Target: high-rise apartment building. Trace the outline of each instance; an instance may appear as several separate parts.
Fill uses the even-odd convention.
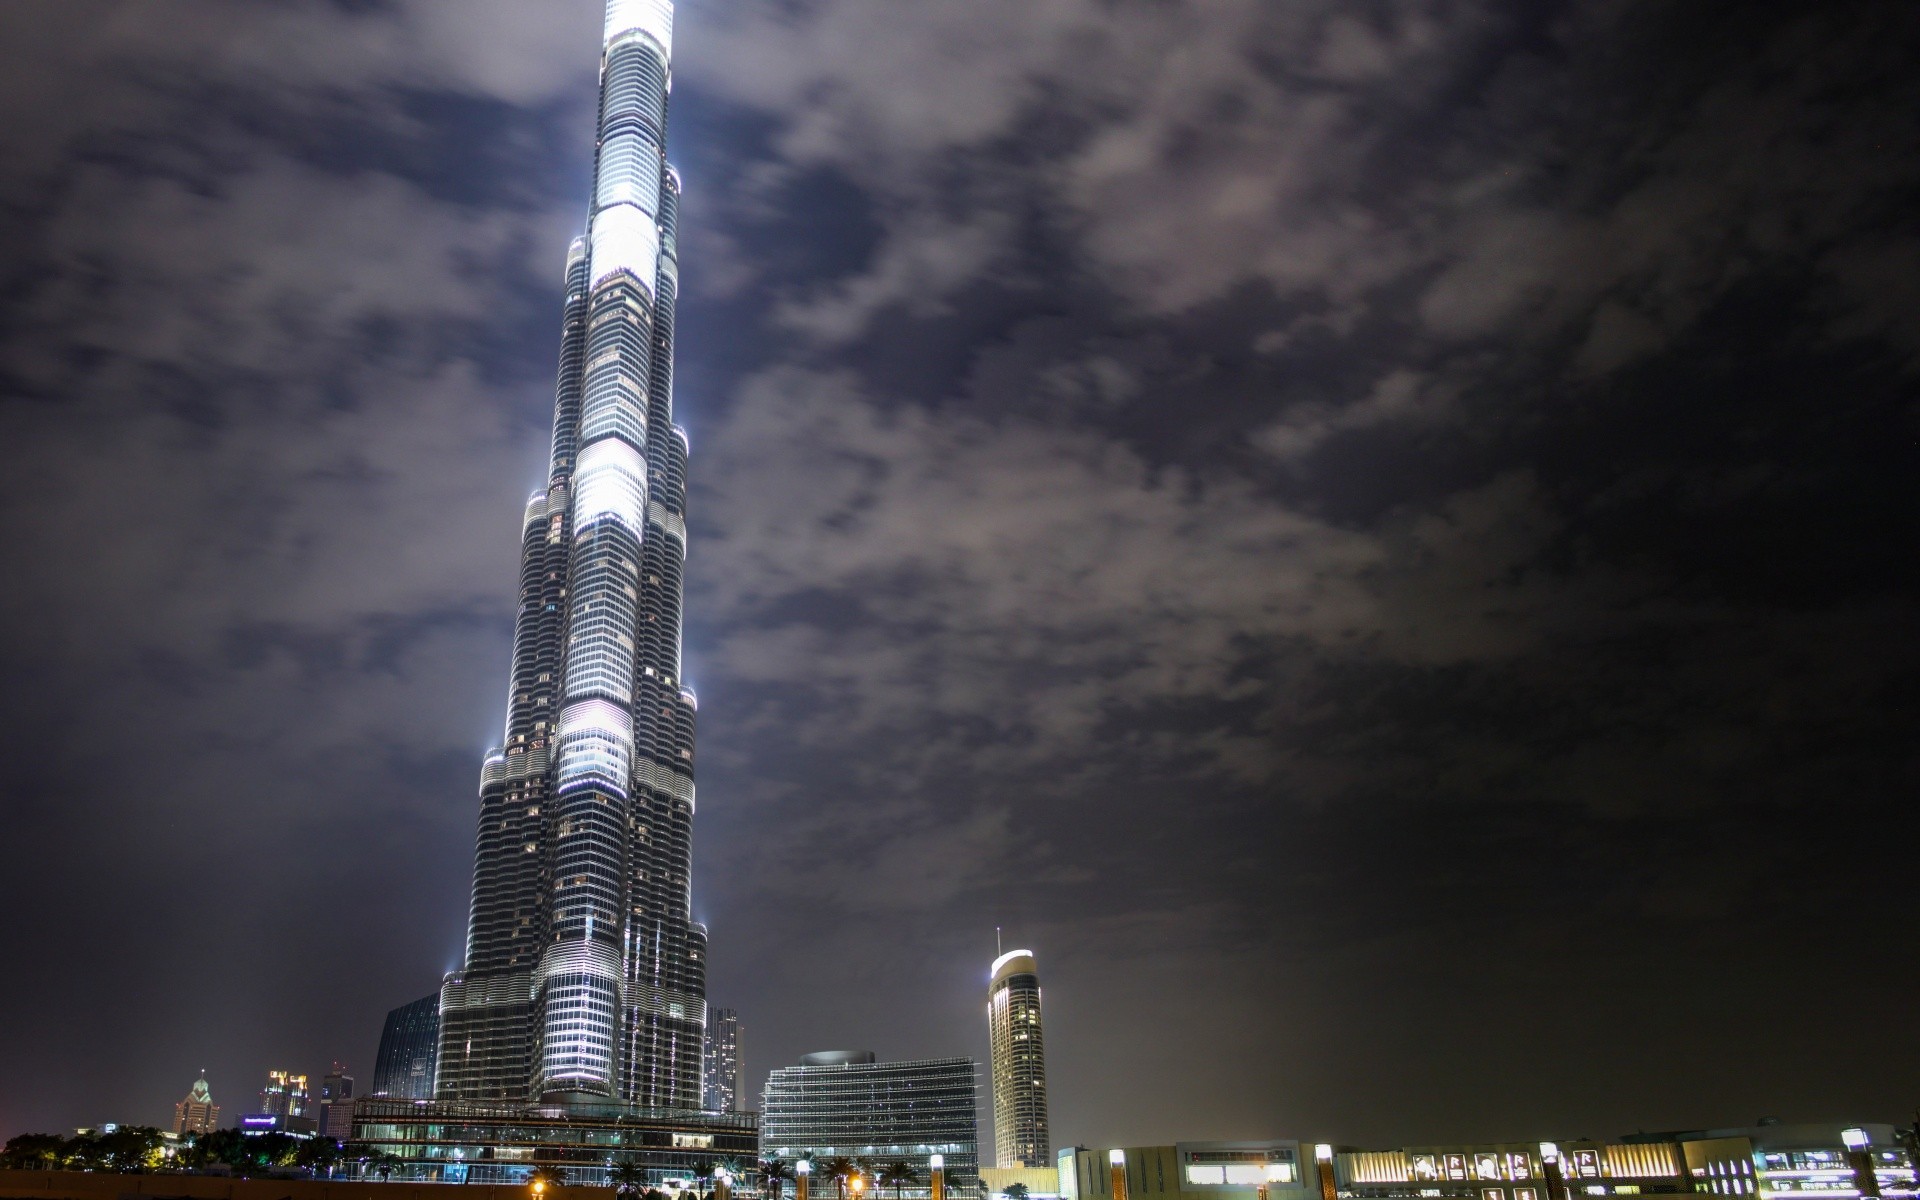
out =
[[[678,285],[676,214],[681,184],[664,156],[671,64],[672,0],[608,0],[602,49],[597,162],[587,233],[570,250],[549,479],[527,504],[521,530],[520,591],[503,744],[487,755],[481,774],[475,874],[464,965],[442,985],[436,1095],[445,1100],[506,1100],[697,1109],[702,1099],[706,930],[689,917],[696,699],[680,673],[688,440],[672,420],[673,317]]]
[[[437,993],[391,1011],[386,1018],[377,1054],[371,1095],[408,1099],[431,1099],[434,1094],[434,1079],[439,1031],[439,997]]]
[[[996,1164],[999,1168],[1045,1168],[1054,1166],[1050,1142],[1041,1013],[1041,992],[1033,952],[1024,949],[1003,953],[992,965],[987,1009],[989,1022]]]
[[[716,1112],[735,1112],[740,1110],[741,1089],[741,1030],[737,1011],[729,1008],[709,1008],[707,1013],[704,1067],[705,1079],[703,1108]]]
[[[212,1102],[208,1082],[203,1075],[192,1086],[187,1096],[175,1105],[174,1134],[181,1135],[211,1132],[218,1128],[220,1107]]]
[[[978,1182],[977,1065],[971,1057],[880,1063],[871,1051],[827,1051],[803,1056],[800,1065],[772,1070],[764,1092],[760,1137],[761,1157],[793,1163],[806,1154],[822,1159],[845,1156],[859,1161],[868,1171],[899,1159],[923,1167],[934,1153],[942,1155],[950,1194],[970,1194]],[[923,1181],[906,1194],[924,1196],[929,1191]]]
[[[268,1075],[267,1085],[260,1094],[260,1114],[288,1118],[301,1118],[306,1116],[310,1097],[307,1076],[273,1069]]]

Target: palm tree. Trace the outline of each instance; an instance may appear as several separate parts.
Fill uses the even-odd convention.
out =
[[[386,1152],[375,1153],[369,1161],[372,1171],[378,1175],[383,1182],[388,1181],[395,1169],[399,1166],[401,1161],[398,1157]]]
[[[630,1196],[639,1192],[645,1180],[645,1171],[638,1165],[630,1160],[611,1165],[609,1172],[609,1178],[616,1188],[616,1196]]]
[[[544,1185],[548,1187],[556,1187],[565,1186],[566,1179],[564,1171],[560,1167],[543,1164],[534,1168],[529,1174],[528,1181],[529,1185]]]
[[[1028,1200],[1029,1192],[1028,1186],[1022,1183],[1015,1182],[1008,1185],[1003,1191],[1006,1200]]]
[[[904,1188],[916,1181],[917,1173],[913,1165],[903,1160],[894,1160],[879,1168],[876,1174],[876,1184],[881,1187],[890,1187],[894,1190],[895,1200],[902,1200]]]
[[[845,1156],[834,1156],[815,1164],[815,1170],[832,1179],[836,1186],[838,1200],[846,1200],[849,1181],[860,1170],[857,1161]]]
[[[763,1190],[769,1200],[778,1200],[782,1193],[783,1181],[794,1178],[792,1167],[782,1159],[773,1158],[762,1161],[759,1166],[763,1182]]]

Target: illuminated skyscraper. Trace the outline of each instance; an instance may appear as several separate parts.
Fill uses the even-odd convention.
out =
[[[447,1100],[571,1101],[694,1110],[701,1103],[706,931],[689,918],[695,698],[680,675],[687,443],[672,411],[673,312],[677,288],[676,209],[681,185],[664,155],[671,58],[672,0],[608,0],[603,40],[596,177],[587,230],[569,254],[549,480],[529,501],[523,522],[520,591],[504,739],[483,764],[475,876],[465,963],[443,984],[436,1095]]]
[[[741,1086],[741,1064],[740,1025],[737,1011],[729,1008],[708,1008],[704,1073],[704,1109],[715,1112],[735,1112],[740,1110]]]
[[[992,964],[988,1002],[996,1164],[999,1168],[1041,1168],[1055,1165],[1051,1154],[1041,1015],[1041,994],[1035,960],[1030,950],[1017,950],[1003,954]]]
[[[268,1075],[268,1083],[260,1094],[262,1115],[296,1118],[306,1117],[309,1100],[308,1077],[280,1070],[271,1070]]]
[[[208,1082],[204,1075],[195,1082],[187,1096],[175,1105],[174,1133],[178,1135],[206,1133],[216,1130],[218,1126],[220,1107],[212,1102]]]

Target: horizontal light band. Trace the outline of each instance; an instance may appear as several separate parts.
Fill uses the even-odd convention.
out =
[[[606,279],[623,270],[630,272],[652,297],[655,291],[660,251],[659,229],[653,218],[632,205],[620,204],[597,212],[592,221],[590,283],[596,287]]]
[[[643,32],[653,38],[665,54],[671,55],[672,28],[674,11],[672,0],[608,0],[604,42],[610,44],[617,38],[633,31]]]
[[[570,704],[562,711],[559,719],[557,736],[563,740],[576,733],[597,732],[608,734],[625,743],[631,743],[632,729],[630,716],[622,707],[603,700],[587,700]]]
[[[612,515],[637,535],[642,535],[647,506],[646,465],[639,452],[624,440],[609,437],[595,442],[581,452],[575,474],[574,529],[583,532],[601,516]]]

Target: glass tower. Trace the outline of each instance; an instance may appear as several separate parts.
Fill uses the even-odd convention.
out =
[[[689,918],[695,698],[680,673],[687,439],[673,421],[671,393],[679,180],[663,157],[671,65],[672,0],[608,0],[601,63],[598,150],[588,230],[570,249],[549,480],[529,501],[523,521],[520,587],[505,736],[482,766],[475,875],[465,962],[443,985],[436,1093],[439,1099],[613,1103],[694,1110],[701,1102],[706,930]]]
[[[1035,958],[1030,950],[1017,950],[1001,955],[992,965],[988,1003],[996,1160],[998,1168],[1043,1168],[1052,1166],[1041,1017],[1041,995]]]
[[[709,1007],[707,1018],[705,1058],[704,1108],[711,1112],[736,1112],[740,1110],[741,1034],[738,1012],[734,1009]]]
[[[407,1099],[432,1099],[439,1030],[439,996],[435,994],[393,1010],[388,1014],[378,1047],[373,1085],[373,1095]]]

